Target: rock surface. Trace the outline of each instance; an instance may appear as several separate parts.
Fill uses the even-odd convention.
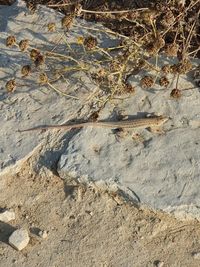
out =
[[[28,245],[29,241],[30,240],[28,231],[24,229],[19,229],[15,231],[14,231],[9,238],[9,244],[19,251],[23,249]]]
[[[13,129],[26,128],[40,124],[61,123],[73,118],[87,118],[90,111],[91,105],[86,105],[86,100],[94,91],[96,87],[85,73],[70,74],[67,80],[68,84],[67,91],[70,95],[79,97],[80,100],[64,98],[47,88],[38,86],[34,87],[35,77],[30,77],[29,86],[24,86],[9,96],[3,88],[0,98],[0,118],[3,123],[1,130],[0,147],[0,167],[1,173],[33,154],[38,154],[37,168],[44,166],[48,169],[55,168],[58,161],[57,171],[63,179],[68,175],[83,181],[101,181],[110,182],[129,189],[134,197],[139,202],[154,208],[168,211],[186,218],[191,217],[200,219],[200,210],[198,205],[200,198],[198,194],[200,166],[200,142],[199,138],[200,128],[200,114],[199,107],[200,103],[199,90],[192,82],[190,75],[180,75],[178,85],[181,90],[182,96],[177,99],[170,97],[170,93],[176,86],[176,80],[174,75],[169,76],[170,84],[167,89],[161,88],[157,83],[150,89],[143,89],[140,85],[141,77],[147,74],[142,72],[129,78],[129,82],[136,88],[135,94],[121,100],[116,99],[106,105],[99,114],[99,119],[113,120],[116,116],[115,112],[122,111],[131,118],[155,114],[169,116],[169,121],[163,126],[164,134],[158,134],[151,132],[147,129],[135,130],[123,138],[117,137],[108,129],[102,128],[95,129],[91,127],[66,133],[55,131],[25,133],[14,132]],[[45,26],[51,21],[60,22],[62,15],[44,7],[40,7],[34,15],[29,14],[22,1],[18,1],[13,7],[4,7],[0,9],[0,16],[1,24],[0,29],[3,33],[0,39],[0,45],[4,47],[1,51],[1,68],[6,68],[6,72],[0,73],[2,89],[7,80],[13,77],[13,69],[17,69],[16,78],[21,78],[19,69],[22,63],[26,63],[28,59],[17,50],[5,47],[5,40],[8,35],[15,34],[18,41],[24,38],[32,39],[34,45],[40,44],[44,48],[53,49],[58,38],[57,34],[47,32]],[[78,21],[79,26],[74,25],[68,37],[69,42],[75,40],[79,37],[88,33],[85,28],[92,25],[82,21]],[[108,47],[117,38],[106,38],[101,33],[97,34],[98,42],[102,44],[104,39]],[[177,61],[172,58],[159,58],[157,63],[161,67],[165,64],[172,64]],[[55,84],[62,90],[66,90],[66,84],[62,82]],[[3,14],[12,14],[12,19],[8,16]],[[23,29],[26,22],[27,28]],[[65,41],[60,47],[65,46]],[[198,60],[194,64],[200,64]],[[16,24],[16,20],[21,22]]]
[[[15,219],[15,212],[11,210],[5,210],[1,212],[0,213],[0,221],[7,223],[8,222]]]
[[[41,54],[51,51],[56,47],[56,53],[66,56],[70,53],[65,38],[67,38],[67,43],[71,44],[74,46],[80,36],[89,34],[87,29],[82,28],[81,25],[90,28],[92,24],[82,21],[76,21],[77,26],[72,27],[71,31],[66,36],[61,26],[62,14],[44,6],[38,6],[37,12],[31,15],[26,6],[24,1],[19,0],[11,6],[0,6],[0,89],[0,120],[3,124],[0,133],[0,175],[6,172],[10,171],[11,167],[21,163],[33,154],[34,151],[45,145],[45,140],[49,139],[48,144],[53,140],[52,132],[41,133],[41,131],[32,133],[19,133],[18,130],[44,124],[60,124],[72,119],[76,119],[78,116],[84,116],[89,113],[89,107],[87,104],[87,99],[98,87],[89,77],[86,72],[80,70],[66,73],[66,78],[60,79],[52,85],[70,97],[58,93],[51,87],[47,85],[43,86],[39,83],[39,75],[46,70],[51,79],[55,79],[54,75],[55,69],[60,69],[69,67],[69,60],[46,57],[45,64],[36,69],[29,56],[30,49],[35,48],[39,49]],[[21,40],[28,39],[31,47],[28,52],[21,52],[17,46],[9,47],[6,46],[6,37],[14,35],[18,44]],[[5,88],[6,83],[14,78],[17,84],[16,90],[12,93],[8,93]],[[30,64],[32,71],[32,75],[23,78],[21,72],[22,66]],[[47,25],[51,22],[56,23],[56,32],[49,32]],[[107,42],[111,44],[116,41],[114,37],[109,39],[107,36]],[[61,133],[56,137],[55,142],[60,139],[65,133]],[[99,42],[106,36],[102,33],[98,38]]]

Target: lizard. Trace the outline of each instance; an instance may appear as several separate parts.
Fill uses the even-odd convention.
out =
[[[46,125],[38,126],[31,128],[21,130],[17,130],[20,132],[24,132],[42,130],[59,129],[63,129],[67,130],[72,129],[86,127],[90,126],[95,127],[111,128],[113,129],[120,128],[125,129],[138,128],[142,127],[143,128],[154,127],[158,127],[165,123],[168,119],[167,117],[163,116],[153,116],[155,117],[138,118],[126,120],[116,121],[106,121],[88,122],[76,123],[72,124],[52,125]]]

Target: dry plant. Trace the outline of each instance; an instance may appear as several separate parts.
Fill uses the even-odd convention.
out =
[[[200,0],[181,1],[169,0],[167,1],[149,1],[148,5],[137,8],[130,8],[125,10],[119,5],[111,1],[107,1],[93,10],[87,8],[89,1],[78,1],[63,3],[54,3],[54,1],[46,1],[48,5],[62,11],[65,15],[61,21],[63,32],[57,34],[61,35],[67,47],[66,55],[56,52],[56,48],[52,51],[46,51],[45,48],[40,50],[31,47],[28,40],[22,40],[17,44],[16,36],[9,36],[6,41],[7,47],[14,47],[18,46],[21,52],[29,54],[31,65],[22,66],[21,73],[23,78],[34,73],[38,73],[38,79],[40,84],[46,85],[61,95],[71,98],[78,99],[78,97],[70,95],[56,88],[52,83],[67,76],[73,71],[86,71],[100,88],[100,92],[96,100],[103,105],[117,95],[128,94],[135,93],[135,88],[129,83],[129,77],[139,73],[142,69],[146,72],[150,71],[154,74],[144,76],[141,79],[141,88],[150,90],[157,81],[161,87],[167,88],[169,85],[169,74],[173,74],[177,80],[176,87],[171,91],[170,95],[175,98],[179,98],[182,94],[178,86],[180,75],[184,75],[194,70],[192,59],[199,58],[200,27],[199,22],[200,4]],[[79,52],[73,50],[72,44],[67,41],[66,33],[70,34],[71,27],[81,27],[76,22],[76,17],[103,22],[106,27],[105,33],[114,35],[119,39],[119,43],[114,47],[101,48],[95,36],[81,36],[77,39],[76,46],[79,45]],[[49,73],[46,72],[43,67],[46,63],[50,59],[62,65],[64,60],[67,65],[55,69],[51,69],[54,79],[49,78]],[[161,69],[158,65],[161,56],[176,59],[177,63],[172,65],[163,65]],[[57,32],[57,26],[54,21],[49,21],[46,30],[50,32]],[[7,83],[6,87],[9,92],[13,92],[17,85],[12,82],[16,78],[14,77]],[[28,7],[32,10],[36,8],[36,1],[28,1]],[[95,32],[102,31],[95,27],[91,29]],[[150,64],[150,60],[155,62],[155,64]]]

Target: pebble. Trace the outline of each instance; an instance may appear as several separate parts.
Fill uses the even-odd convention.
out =
[[[162,261],[157,260],[155,261],[154,262],[154,266],[159,267],[163,267],[164,266],[164,262]]]
[[[13,232],[9,238],[9,244],[16,249],[20,251],[21,250],[23,249],[28,245],[29,241],[30,240],[28,231],[25,229],[18,229]]]
[[[38,234],[40,237],[44,239],[47,238],[48,234],[47,231],[43,230],[40,230]]]
[[[7,223],[8,222],[15,219],[15,212],[12,210],[2,210],[4,211],[0,212],[0,221]]]
[[[199,261],[200,257],[200,252],[196,252],[192,254],[194,258],[194,259],[198,259]]]

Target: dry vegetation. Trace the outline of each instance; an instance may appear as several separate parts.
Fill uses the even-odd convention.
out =
[[[27,1],[27,6],[33,14],[37,8],[37,3],[44,4],[50,7],[57,9],[65,14],[61,21],[63,35],[70,34],[70,30],[73,25],[78,26],[75,21],[76,17],[82,18],[96,22],[101,21],[107,28],[107,33],[115,35],[119,40],[118,44],[114,47],[101,48],[95,36],[80,36],[77,40],[76,45],[79,46],[79,50],[73,51],[73,43],[69,43],[65,37],[66,48],[66,55],[60,54],[55,51],[46,51],[45,46],[40,50],[36,49],[30,45],[28,40],[17,41],[14,36],[9,36],[6,41],[6,45],[10,47],[14,46],[18,46],[22,53],[27,53],[30,58],[30,65],[22,66],[21,71],[22,78],[37,72],[37,79],[40,84],[47,85],[61,95],[72,98],[78,99],[78,97],[61,91],[52,84],[59,79],[66,79],[67,75],[73,71],[84,71],[98,84],[100,91],[97,100],[102,105],[117,95],[135,93],[135,88],[129,83],[129,77],[137,74],[142,70],[146,72],[153,71],[153,75],[141,77],[141,88],[148,89],[152,87],[157,83],[164,88],[168,87],[170,74],[177,78],[176,87],[169,93],[171,97],[179,98],[181,94],[178,82],[180,75],[185,75],[192,74],[199,86],[199,67],[194,67],[191,59],[199,58],[200,54],[199,48],[200,40],[200,27],[199,22],[200,4],[200,0],[182,1],[176,1],[172,0],[166,1],[140,1],[140,5],[137,1],[97,1],[77,1],[49,1]],[[51,69],[51,75],[45,71],[44,66],[50,58],[61,63],[65,59],[66,64],[55,70]],[[176,59],[178,63],[171,65],[158,66],[162,56]],[[13,78],[7,82],[6,87],[8,92],[13,92],[17,87],[18,82]],[[45,30],[53,33],[57,31],[57,26],[54,21],[50,21]],[[154,65],[148,61],[153,59]]]

